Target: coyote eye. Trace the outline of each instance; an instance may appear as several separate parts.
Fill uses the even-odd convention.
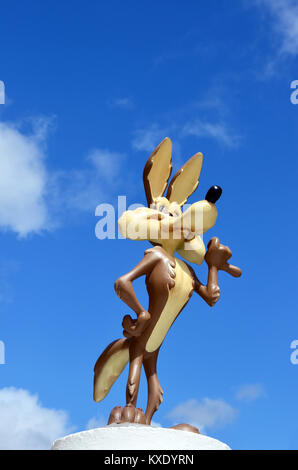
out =
[[[163,212],[168,214],[169,213],[168,209],[165,205],[161,205],[158,210],[160,211],[158,212]]]

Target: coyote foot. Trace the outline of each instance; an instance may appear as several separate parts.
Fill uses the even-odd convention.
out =
[[[184,424],[179,424],[171,427],[170,429],[174,429],[179,430],[192,432],[200,434],[199,429],[194,426],[190,425],[186,423],[182,423]]]
[[[137,408],[130,404],[123,407],[119,406],[114,407],[110,414],[109,421],[108,419],[108,424],[117,423],[117,424],[129,422],[129,423],[146,424],[146,420],[145,415],[141,408]]]

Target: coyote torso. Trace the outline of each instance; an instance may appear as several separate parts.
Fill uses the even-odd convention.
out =
[[[147,251],[147,256],[151,256],[157,252],[160,259],[151,272],[146,278],[146,283],[149,296],[149,311],[152,319],[148,328],[145,332],[147,341],[145,347],[146,352],[152,352],[159,348],[171,326],[192,295],[194,279],[186,263],[179,259],[170,257],[168,253],[160,247],[157,247]]]

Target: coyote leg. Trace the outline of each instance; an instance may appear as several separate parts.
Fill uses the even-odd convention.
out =
[[[129,361],[130,359],[129,373],[126,391],[126,407],[117,406],[113,408],[109,418],[108,424],[115,423],[123,423],[128,422],[142,424],[146,424],[146,419],[144,413],[141,408],[136,408],[136,405],[139,387],[142,363],[143,359],[144,347],[139,343],[137,338],[133,338],[129,347]]]
[[[148,385],[148,399],[146,411],[145,415],[146,419],[146,424],[150,425],[153,414],[156,412],[160,405],[163,400],[163,391],[158,380],[156,368],[157,360],[159,349],[145,357],[143,363],[147,379]]]
[[[143,355],[144,349],[138,342],[136,337],[130,344],[129,352],[130,360],[129,373],[126,391],[126,404],[136,406],[140,380],[141,370],[143,359]]]

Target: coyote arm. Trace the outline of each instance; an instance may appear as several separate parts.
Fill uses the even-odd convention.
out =
[[[141,305],[138,300],[134,290],[132,282],[140,277],[144,275],[149,275],[152,271],[157,262],[158,262],[159,258],[153,254],[149,249],[139,264],[128,273],[120,277],[115,283],[114,287],[117,294],[119,298],[127,304],[136,314],[138,317],[145,310]]]
[[[220,289],[218,283],[218,270],[216,266],[209,266],[207,286],[206,286],[201,283],[195,275],[194,291],[200,295],[206,302],[211,307],[215,305],[218,300],[220,296]]]

